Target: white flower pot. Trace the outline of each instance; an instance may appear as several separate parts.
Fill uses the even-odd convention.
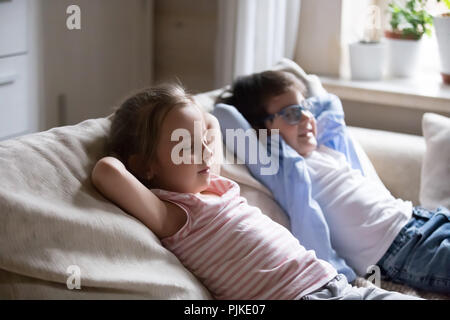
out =
[[[382,42],[374,43],[369,43],[357,42],[349,45],[349,49],[351,73],[353,80],[382,80],[385,66],[386,44]]]
[[[388,71],[391,76],[396,77],[412,77],[417,73],[421,51],[422,45],[422,40],[417,40],[395,39],[387,38]]]
[[[434,23],[439,50],[441,63],[441,72],[445,83],[446,80],[450,82],[450,21],[450,16],[444,17],[446,16],[435,16],[434,19]]]

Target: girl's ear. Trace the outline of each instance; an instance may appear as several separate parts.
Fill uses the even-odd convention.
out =
[[[145,174],[145,178],[150,181],[152,178],[153,180],[154,174],[154,169],[153,171],[152,166],[150,166],[147,170]]]
[[[141,157],[136,154],[134,154],[129,157],[128,162],[129,167],[132,173],[134,173],[138,176],[145,179],[150,180],[153,178],[154,174],[153,165],[152,165],[148,167],[143,166],[143,162]]]
[[[156,171],[157,173],[158,171],[156,167],[157,165],[155,162],[157,161],[153,161],[151,164],[147,165],[146,166],[144,169],[145,170],[144,175],[145,178],[149,181],[153,179],[156,175]]]

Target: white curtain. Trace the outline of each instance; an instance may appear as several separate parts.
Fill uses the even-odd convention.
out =
[[[293,59],[297,36],[297,32],[300,13],[300,0],[219,0],[219,10],[216,64],[216,88],[221,87],[232,82],[238,76],[258,72],[272,66],[283,57]]]

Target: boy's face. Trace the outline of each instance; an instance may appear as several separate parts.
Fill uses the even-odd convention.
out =
[[[272,121],[266,120],[265,124],[267,129],[279,129],[280,134],[287,143],[302,156],[306,156],[317,148],[316,132],[317,133],[315,118],[312,113],[308,111],[302,111],[302,116],[299,122],[293,125],[287,123],[282,116],[276,116]],[[295,87],[291,87],[285,92],[277,96],[270,98],[267,103],[267,112],[270,114],[274,114],[281,111],[284,108],[288,106],[298,104],[305,99],[303,95]]]

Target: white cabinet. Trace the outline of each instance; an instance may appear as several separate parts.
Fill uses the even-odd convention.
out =
[[[27,80],[26,55],[19,55],[0,59],[0,139],[18,134],[28,130],[29,123],[28,119],[29,115],[27,105]]]
[[[0,0],[0,57],[8,56],[18,54],[24,54],[27,50],[27,39],[26,35],[27,25],[27,0]]]
[[[27,131],[29,127],[28,93],[27,82],[28,84],[27,73],[27,0],[0,0],[0,140],[18,135]]]

